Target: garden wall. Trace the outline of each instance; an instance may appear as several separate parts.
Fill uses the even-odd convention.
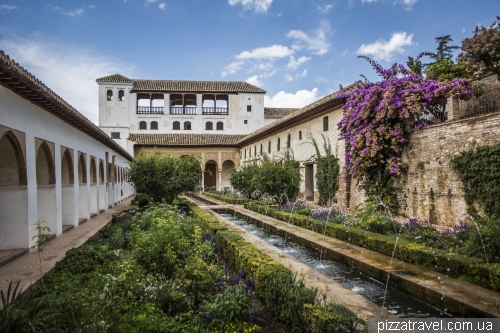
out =
[[[437,124],[415,131],[412,135],[403,155],[403,160],[409,165],[406,175],[398,179],[395,184],[398,189],[399,209],[400,214],[411,216],[417,216],[430,219],[434,223],[451,226],[457,223],[458,218],[467,211],[462,185],[459,175],[449,167],[450,157],[458,153],[480,145],[500,145],[500,111],[491,114]]]

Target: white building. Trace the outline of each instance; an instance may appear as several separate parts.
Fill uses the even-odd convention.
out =
[[[201,81],[147,80],[134,80],[118,74],[96,79],[99,86],[99,127],[132,155],[134,142],[127,141],[130,134],[210,134],[243,135],[248,134],[266,125],[264,110],[264,95],[266,91],[245,82]]]
[[[109,208],[134,193],[133,189],[126,180],[128,162],[132,160],[132,156],[106,134],[31,74],[0,51],[0,250],[11,249],[28,249],[37,240],[33,238],[37,233],[33,224],[38,221],[45,221],[51,234],[58,235]]]

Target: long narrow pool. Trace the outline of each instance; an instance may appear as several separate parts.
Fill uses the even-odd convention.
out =
[[[352,268],[330,260],[320,260],[320,255],[321,249],[309,249],[288,240],[285,245],[284,238],[268,231],[239,217],[237,213],[235,217],[235,215],[227,213],[218,212],[219,215],[252,233],[262,239],[294,257],[298,260],[336,281],[345,287],[361,295],[367,299],[381,306],[383,305],[390,312],[399,317],[406,318],[431,317],[451,317],[451,314],[446,313],[446,309],[442,310],[421,301],[390,286],[390,281],[384,303],[385,282],[381,282],[367,276]]]

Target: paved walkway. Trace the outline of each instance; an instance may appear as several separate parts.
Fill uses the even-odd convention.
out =
[[[110,222],[113,214],[128,208],[132,199],[133,198],[129,198],[102,213],[95,216],[84,223],[51,240],[50,242],[43,246],[42,259],[42,269],[44,274],[53,269],[56,263],[63,258],[68,250],[80,246],[91,237],[97,233],[100,229]],[[39,258],[37,250],[25,254],[0,268],[0,289],[5,293],[8,288],[10,281],[13,281],[13,285],[17,284],[20,280],[20,286],[24,290],[36,282],[40,279]]]

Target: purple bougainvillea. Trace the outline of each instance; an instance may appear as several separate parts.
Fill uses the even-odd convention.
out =
[[[368,186],[386,187],[394,177],[399,176],[405,167],[401,159],[403,147],[408,140],[410,132],[414,129],[424,127],[431,123],[433,116],[437,118],[443,115],[445,111],[446,97],[454,95],[467,99],[472,96],[473,90],[467,79],[456,79],[450,82],[441,82],[423,77],[407,69],[401,65],[395,64],[387,70],[374,60],[366,58],[382,78],[379,82],[368,82],[360,83],[352,89],[344,92],[339,97],[345,99],[343,110],[343,118],[338,124],[342,139],[346,139],[345,166],[346,174],[350,174],[356,177],[374,180]]]

